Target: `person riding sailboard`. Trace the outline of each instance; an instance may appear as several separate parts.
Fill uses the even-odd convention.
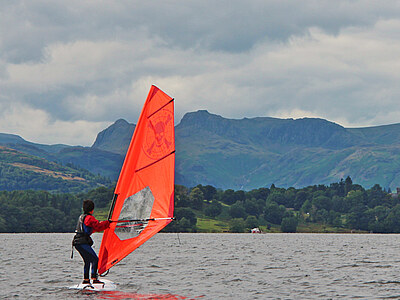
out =
[[[98,258],[95,252],[91,246],[93,245],[93,241],[91,237],[92,233],[97,231],[99,232],[104,230],[110,226],[109,220],[100,222],[92,215],[94,210],[94,205],[93,201],[89,200],[83,200],[83,214],[79,216],[78,222],[76,228],[76,233],[73,239],[72,244],[80,254],[84,262],[84,279],[82,284],[91,284],[89,277],[90,266],[91,268],[91,278],[93,284],[103,284],[105,283],[98,280],[98,275],[97,271],[98,267]]]
[[[128,149],[125,158],[115,190],[108,218],[109,225],[104,231],[99,252],[98,273],[105,276],[109,269],[114,266],[133,251],[152,237],[166,226],[173,220],[174,204],[175,147],[174,112],[174,100],[158,88],[153,85],[150,90],[145,102]]]

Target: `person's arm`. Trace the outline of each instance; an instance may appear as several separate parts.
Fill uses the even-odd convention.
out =
[[[108,228],[110,223],[109,221],[105,221],[99,222],[96,218],[91,215],[88,215],[85,219],[84,223],[86,224],[84,225],[91,227],[93,230],[93,232],[97,232],[102,231]]]

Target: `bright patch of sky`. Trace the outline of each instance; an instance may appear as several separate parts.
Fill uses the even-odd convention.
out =
[[[287,118],[320,117],[347,127],[373,126],[400,122],[400,71],[400,3],[396,1],[292,1],[288,0],[264,1],[177,1],[173,0],[145,1],[38,1],[5,0],[0,7],[0,132],[17,134],[30,141],[49,144],[59,143],[90,146],[98,133],[120,118],[136,123],[149,88],[153,83],[175,99],[176,118],[177,124],[185,113],[203,109],[227,118],[238,118],[264,116]]]

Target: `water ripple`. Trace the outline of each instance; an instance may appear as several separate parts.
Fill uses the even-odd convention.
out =
[[[82,264],[80,256],[75,252],[74,259],[70,259],[70,244],[73,234],[0,234],[1,255],[0,260],[0,276],[6,280],[0,281],[0,299],[178,299],[395,299],[400,297],[400,276],[397,271],[400,267],[400,257],[398,250],[400,239],[399,235],[301,234],[265,234],[261,235],[241,234],[179,234],[181,243],[177,242],[176,234],[159,234],[138,249],[110,271],[108,278],[118,283],[118,292],[109,294],[92,294],[78,293],[67,288],[82,280]],[[100,244],[101,234],[95,234],[94,238],[97,252]]]

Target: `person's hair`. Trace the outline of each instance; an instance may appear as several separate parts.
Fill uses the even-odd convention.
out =
[[[84,200],[83,203],[83,210],[85,214],[87,214],[91,212],[94,208],[94,204],[93,201],[89,200]]]

